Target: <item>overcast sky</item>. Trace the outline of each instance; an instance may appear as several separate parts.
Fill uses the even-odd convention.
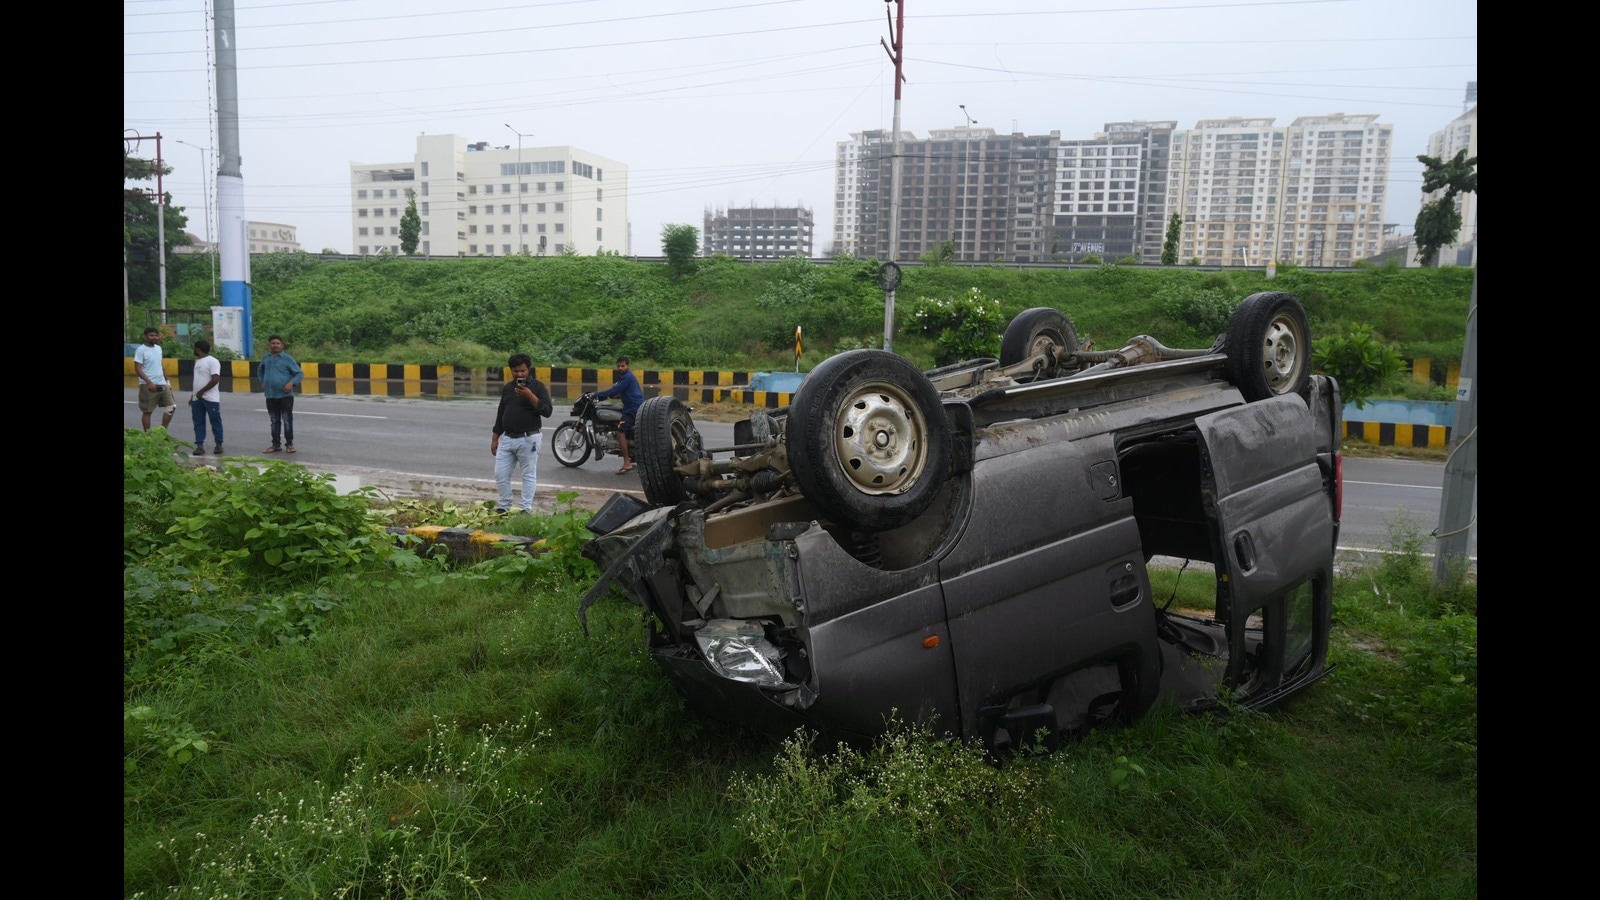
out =
[[[815,211],[817,254],[831,242],[834,146],[857,131],[892,127],[893,65],[879,40],[892,41],[895,4],[872,0],[550,0],[542,2],[403,0],[235,0],[240,148],[247,218],[296,226],[304,250],[352,250],[349,164],[410,160],[418,133],[453,133],[498,146],[534,146],[572,145],[627,165],[631,186],[628,207],[633,254],[657,256],[664,224],[701,225],[707,207],[801,205]],[[1372,113],[1395,128],[1386,220],[1409,232],[1420,205],[1421,165],[1427,138],[1462,113],[1466,84],[1476,80],[1476,3],[1471,0],[1271,0],[1263,2],[1188,2],[1184,0],[906,0],[901,127],[920,136],[972,120],[999,131],[1088,139],[1110,121],[1170,120],[1187,129],[1203,118],[1264,115],[1285,126],[1299,116]],[[190,217],[189,231],[205,237],[205,147],[215,168],[215,90],[209,67],[209,0],[124,0],[124,136],[162,134],[162,156],[175,170],[163,185]],[[135,155],[154,157],[154,141],[145,141]]]

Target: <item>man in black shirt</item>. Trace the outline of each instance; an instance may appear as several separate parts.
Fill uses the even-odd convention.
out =
[[[547,386],[531,375],[531,359],[527,354],[517,353],[508,358],[508,366],[512,379],[503,389],[494,424],[490,451],[496,460],[494,471],[498,494],[496,512],[509,513],[512,507],[512,472],[519,463],[522,470],[521,510],[531,514],[536,487],[537,459],[543,418],[553,415],[552,401]]]

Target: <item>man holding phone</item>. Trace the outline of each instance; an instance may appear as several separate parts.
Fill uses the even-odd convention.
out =
[[[516,353],[509,358],[508,367],[511,380],[503,388],[493,428],[490,453],[495,459],[494,471],[498,494],[496,513],[507,513],[513,509],[512,477],[515,467],[521,465],[521,512],[532,513],[536,487],[537,457],[543,418],[553,415],[552,402],[547,385],[531,376],[531,358],[525,353]]]

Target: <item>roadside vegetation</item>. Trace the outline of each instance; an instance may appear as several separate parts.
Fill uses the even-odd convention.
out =
[[[124,450],[124,895],[128,897],[1110,897],[1477,897],[1476,581],[1434,586],[1424,538],[1402,520],[1393,523],[1393,552],[1379,565],[1338,575],[1332,674],[1288,706],[1268,714],[1185,716],[1168,710],[1045,753],[991,765],[977,750],[901,722],[871,748],[830,747],[801,733],[777,742],[691,712],[643,652],[638,609],[613,596],[589,609],[587,638],[577,622],[577,601],[597,574],[580,552],[588,514],[565,496],[553,514],[499,520],[507,530],[545,538],[545,552],[457,564],[396,543],[388,523],[482,524],[477,509],[336,493],[329,478],[283,462],[195,469],[164,430],[126,430]],[[1196,609],[1210,603],[1210,573],[1164,568],[1153,575],[1157,599]]]
[[[795,327],[803,328],[801,371],[844,349],[883,346],[884,299],[874,259],[842,258],[827,266],[798,258],[755,264],[718,256],[672,265],[605,257],[327,260],[299,252],[252,258],[254,335],[263,348],[266,334],[282,333],[300,361],[500,366],[511,352],[528,352],[538,365],[608,366],[618,354],[630,355],[638,368],[712,368],[750,371],[795,369]],[[1210,347],[1240,299],[1261,290],[1287,291],[1302,299],[1317,339],[1341,338],[1343,355],[1384,351],[1398,358],[1428,357],[1441,367],[1461,360],[1473,270],[1363,267],[1333,273],[1282,266],[1270,282],[1258,268],[1208,272],[1190,268],[1107,264],[1067,271],[958,266],[934,260],[907,266],[896,298],[894,350],[925,368],[954,359],[997,355],[1005,323],[1024,309],[1045,305],[1063,310],[1096,349],[1111,349],[1133,335],[1150,334],[1172,347]],[[210,258],[178,256],[169,270],[169,309],[210,309]],[[1435,391],[1394,370],[1378,386],[1383,396]],[[159,307],[147,298],[129,313],[129,332],[141,331]],[[187,347],[174,343],[168,351],[183,356]]]

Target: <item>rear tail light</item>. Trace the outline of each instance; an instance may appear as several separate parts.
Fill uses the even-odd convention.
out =
[[[1342,521],[1343,476],[1342,465],[1342,453],[1335,451],[1334,456],[1334,507],[1333,511],[1335,522]]]

